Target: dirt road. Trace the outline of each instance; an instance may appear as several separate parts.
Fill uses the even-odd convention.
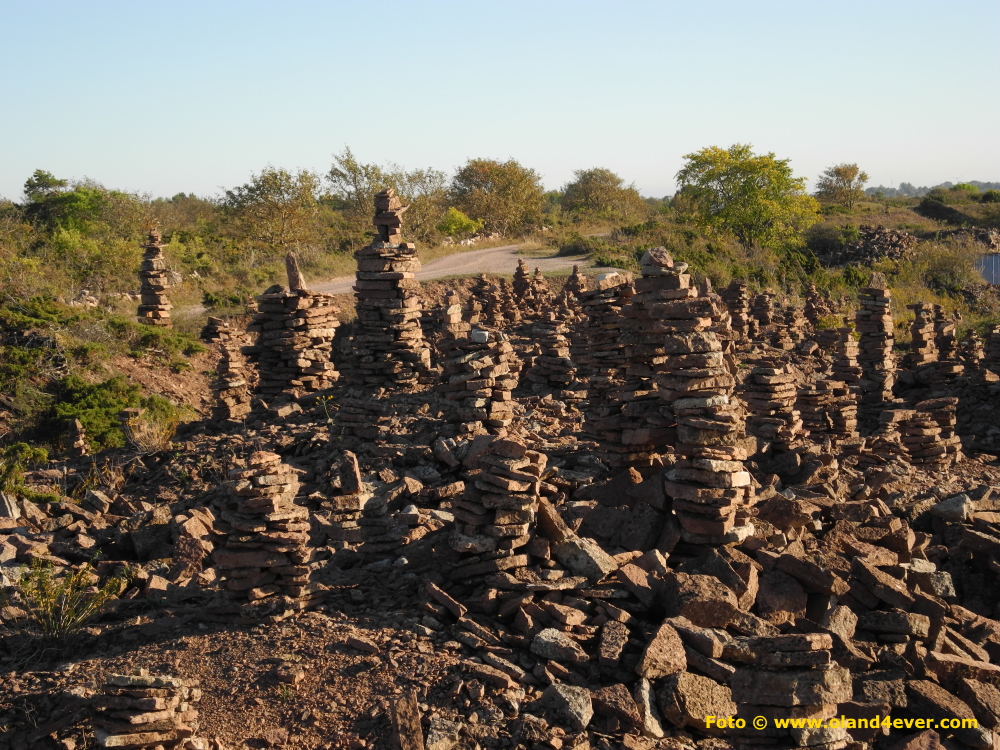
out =
[[[423,281],[438,279],[450,276],[473,276],[481,273],[498,274],[512,274],[517,267],[519,258],[523,258],[532,271],[537,267],[544,271],[570,270],[574,264],[587,265],[587,260],[585,256],[533,258],[529,256],[517,254],[518,245],[503,246],[457,253],[430,261],[416,275],[417,279]],[[345,294],[351,292],[355,277],[349,276],[330,279],[309,284],[312,290],[331,294]]]

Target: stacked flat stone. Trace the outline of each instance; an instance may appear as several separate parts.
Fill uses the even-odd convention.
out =
[[[98,748],[127,748],[131,750],[156,750],[160,748],[208,748],[208,742],[194,737],[198,729],[198,712],[196,706],[202,696],[197,680],[165,676],[149,675],[146,670],[140,670],[138,675],[110,675],[105,681],[100,694],[93,701],[94,714],[91,720]]]
[[[491,288],[494,286],[485,273],[481,273],[477,278],[470,291],[471,295],[481,303],[485,307],[487,305],[491,295]]]
[[[665,248],[657,247],[646,251],[640,261],[641,278],[635,281],[635,293],[622,311],[621,334],[625,358],[624,381],[606,391],[608,413],[606,417],[595,422],[605,441],[603,459],[613,466],[651,466],[653,461],[673,439],[672,416],[660,414],[661,402],[654,377],[659,366],[671,352],[668,345],[664,345],[664,330],[707,330],[715,324],[711,316],[666,324],[659,320],[656,311],[669,301],[696,298],[698,293],[691,285],[686,263],[675,262]]]
[[[869,286],[861,289],[859,296],[860,307],[856,314],[856,329],[860,335],[860,351],[858,359],[863,372],[859,385],[862,393],[862,409],[879,408],[892,399],[892,391],[895,380],[895,365],[892,353],[894,337],[893,321],[890,309],[890,293],[883,274],[874,272]]]
[[[362,512],[372,493],[365,492],[356,455],[350,451],[344,451],[337,469],[338,481],[330,498],[321,503],[321,507],[327,509],[324,528],[331,547],[335,549],[342,549],[354,546],[364,541],[364,535],[360,523]]]
[[[722,293],[723,298],[730,313],[732,330],[736,335],[738,341],[744,341],[754,337],[756,330],[756,322],[750,312],[750,297],[747,284],[734,279]]]
[[[247,378],[246,361],[242,353],[245,338],[224,324],[216,327],[216,335],[213,339],[218,342],[220,357],[216,367],[216,377],[212,385],[213,395],[212,419],[217,422],[242,420],[251,410],[251,401],[250,384]]]
[[[569,328],[564,319],[553,312],[532,327],[531,334],[540,346],[540,354],[534,358],[532,367],[525,372],[524,380],[531,384],[532,391],[536,393],[550,392],[560,399],[567,391],[566,398],[577,398],[577,388],[570,388],[576,381],[577,370],[570,355]]]
[[[512,290],[515,302],[524,310],[524,303],[532,287],[530,272],[523,258],[518,258],[518,265],[513,274],[512,286]]]
[[[831,379],[850,384],[856,384],[860,382],[863,372],[858,360],[860,350],[858,342],[854,335],[853,328],[847,326],[836,329],[837,338],[834,361],[831,372]]]
[[[385,495],[368,493],[361,496],[361,512],[357,522],[360,526],[365,552],[382,556],[402,546],[408,527],[389,512],[388,499]]]
[[[809,322],[814,328],[820,325],[821,319],[826,316],[830,315],[832,311],[827,301],[819,292],[815,285],[811,281],[808,286],[805,301],[805,316]]]
[[[844,439],[857,438],[857,398],[849,386],[835,380],[819,380],[799,390],[796,405],[801,415],[804,429],[812,439],[829,436]]]
[[[711,294],[705,296],[681,295],[691,285],[684,264],[674,264],[665,250],[650,251],[662,274],[638,281],[636,295],[647,307],[660,343],[654,366],[658,394],[663,404],[660,413],[676,425],[676,465],[665,476],[664,491],[673,501],[673,510],[680,523],[683,538],[692,543],[731,544],[751,535],[754,527],[748,522],[745,508],[752,503],[751,479],[742,462],[748,458],[749,445],[756,442],[745,434],[744,412],[734,397],[735,379],[729,371],[714,322],[729,314],[721,297]],[[657,280],[668,280],[662,285],[639,283]]]
[[[505,278],[501,278],[499,281],[502,299],[506,318],[510,326],[518,326],[521,322],[521,312],[514,298],[511,286]]]
[[[514,405],[512,392],[517,385],[520,363],[507,337],[499,332],[474,329],[469,337],[442,342],[441,348],[442,382],[434,387],[439,396],[457,408],[457,414],[463,432],[475,434],[487,430],[499,434],[514,420]]]
[[[449,539],[450,547],[463,555],[461,562],[449,572],[452,580],[467,581],[488,580],[495,588],[511,589],[518,571],[528,567],[531,559],[528,554],[518,552],[531,542],[539,500],[540,478],[548,464],[545,454],[529,450],[523,442],[505,437],[489,441],[488,436],[476,439],[464,464],[466,468],[464,493],[452,499],[452,512],[455,517],[455,527]]]
[[[948,315],[945,309],[939,305],[934,305],[934,321],[935,343],[939,353],[937,369],[938,381],[943,382],[949,382],[961,375],[964,370],[964,366],[958,355],[959,348],[956,333],[956,320]]]
[[[628,303],[634,291],[631,278],[616,272],[597,275],[594,289],[580,293],[579,300],[587,322],[581,328],[586,338],[586,355],[574,359],[590,376],[590,400],[599,400],[604,391],[617,380],[625,364],[624,345],[621,340],[622,310]]]
[[[467,337],[473,326],[463,319],[463,311],[459,294],[453,289],[446,292],[442,313],[442,331],[447,338],[456,338]]]
[[[219,341],[229,333],[231,329],[227,322],[222,318],[209,316],[205,324],[202,328],[199,334],[199,339],[212,343]]]
[[[994,373],[1000,374],[1000,325],[993,325],[987,334],[984,344],[984,358],[983,363],[985,367]]]
[[[166,294],[166,290],[170,285],[166,264],[162,249],[164,245],[159,231],[155,228],[150,230],[141,263],[140,278],[140,303],[137,316],[138,322],[148,325],[164,327],[172,327],[170,311],[172,307]]]
[[[540,309],[552,304],[554,299],[554,295],[547,280],[543,275],[539,268],[536,267],[531,282],[535,298]]]
[[[973,331],[969,331],[966,338],[962,342],[959,351],[959,359],[966,367],[971,369],[976,370],[980,367],[985,356],[985,352],[982,339]]]
[[[911,325],[911,339],[910,352],[904,357],[903,364],[909,369],[914,369],[938,361],[938,352],[934,335],[935,326],[932,305],[923,302],[907,305],[907,309],[914,311],[914,319]]]
[[[770,343],[774,348],[786,351],[791,351],[795,346],[795,342],[791,335],[785,314],[779,311],[776,311],[770,337]]]
[[[751,308],[751,315],[756,323],[757,335],[763,335],[765,331],[770,331],[775,321],[775,313],[774,294],[768,292],[764,292],[754,296]]]
[[[798,307],[794,305],[790,305],[786,309],[784,316],[784,323],[787,334],[793,342],[798,343],[806,339],[812,324]]]
[[[299,488],[298,476],[292,467],[282,462],[278,454],[259,450],[251,455],[245,466],[230,470],[230,500],[221,514],[227,541],[214,554],[215,565],[224,576],[226,590],[230,598],[257,601],[280,595],[305,605],[320,592],[310,583],[309,510],[293,503]]]
[[[79,419],[74,419],[69,422],[67,434],[65,440],[66,453],[71,457],[83,457],[89,454],[84,426]]]
[[[402,215],[407,208],[390,188],[375,195],[375,216],[373,222],[380,235],[371,244],[355,252],[358,268],[354,289],[358,319],[355,324],[354,349],[359,361],[358,367],[361,381],[372,385],[394,384],[409,385],[416,383],[421,372],[430,367],[430,353],[419,323],[421,316],[421,303],[416,273],[421,267],[415,244],[401,242]]]
[[[931,468],[942,469],[961,459],[961,442],[959,436],[955,434],[957,398],[950,397],[934,399],[918,403],[909,414],[909,418],[902,420],[898,426],[903,446],[913,464],[927,465]]]
[[[487,327],[500,329],[506,327],[508,323],[506,315],[506,307],[504,298],[499,285],[495,283],[490,285],[486,293],[483,321]]]
[[[772,362],[770,366],[754,366],[739,394],[751,413],[746,422],[747,431],[755,436],[772,442],[786,449],[790,448],[805,435],[804,424],[796,405],[799,396],[794,374],[789,367],[778,362]]]
[[[776,728],[776,720],[805,718],[824,721],[838,716],[838,705],[853,699],[852,679],[849,671],[832,660],[833,638],[828,633],[802,633],[771,636],[738,638],[724,651],[730,660],[746,664],[736,669],[729,682],[737,709],[737,716],[745,721],[746,730],[739,733],[759,741],[766,733],[777,747],[812,747],[836,750],[847,746],[852,741],[845,729],[829,728],[780,730]],[[765,717],[769,729],[765,733],[750,727],[756,717]]]
[[[575,297],[587,290],[588,286],[587,277],[579,271],[579,265],[574,265],[571,273],[564,284],[562,289]]]
[[[258,311],[247,328],[248,332],[257,334],[254,345],[243,349],[249,360],[257,364],[260,376],[256,391],[260,395],[274,395],[293,389],[313,392],[327,388],[334,384],[340,376],[332,360],[333,341],[339,324],[338,311],[332,295],[274,285],[257,298]]]
[[[482,322],[482,304],[474,297],[470,297],[467,302],[463,315],[463,319],[472,327],[479,326]]]

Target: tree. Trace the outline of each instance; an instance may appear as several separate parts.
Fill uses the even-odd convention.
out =
[[[602,168],[593,168],[585,170],[575,170],[574,175],[575,179],[564,187],[561,204],[564,210],[575,214],[607,219],[628,220],[649,212],[649,207],[632,184],[624,185],[623,179],[610,170]]]
[[[816,198],[845,206],[851,210],[856,202],[864,197],[864,186],[869,179],[867,174],[859,169],[858,164],[844,164],[834,165],[824,171],[817,183]]]
[[[534,170],[524,167],[513,159],[503,162],[486,159],[471,159],[457,171],[451,182],[451,193],[453,201],[467,215],[482,222],[487,231],[496,232],[504,236],[540,223],[544,197],[540,177]]]
[[[437,226],[438,231],[447,236],[454,237],[460,237],[473,234],[482,228],[481,223],[470,218],[461,211],[454,207],[449,207],[442,220]]]
[[[318,205],[319,176],[305,169],[293,174],[286,170],[268,166],[258,175],[253,175],[248,183],[226,191],[221,203],[222,210],[231,220],[239,233],[252,241],[282,250],[305,241],[311,233]]]
[[[430,168],[407,171],[394,163],[384,166],[360,163],[346,146],[342,153],[334,156],[334,163],[326,177],[334,197],[357,235],[363,237],[369,234],[373,215],[375,194],[391,186],[409,208],[404,218],[404,236],[411,236],[420,241],[430,241],[447,208],[446,174]]]
[[[777,159],[773,153],[761,155],[754,154],[750,145],[735,144],[728,149],[709,147],[685,156],[686,164],[676,175],[680,190],[673,203],[686,207],[698,221],[705,225],[731,232],[743,247],[768,246],[796,239],[797,233],[818,221],[818,203],[805,193],[805,179],[794,177],[788,160]]]

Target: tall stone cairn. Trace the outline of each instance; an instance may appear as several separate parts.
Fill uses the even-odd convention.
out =
[[[521,312],[514,298],[512,287],[505,278],[501,278],[499,282],[506,318],[510,326],[518,326],[521,322]]]
[[[259,450],[251,455],[245,467],[237,467],[230,471],[230,499],[221,514],[221,522],[216,526],[226,533],[226,542],[214,552],[215,565],[224,574],[226,591],[231,599],[244,599],[254,602],[278,595],[299,601],[300,609],[320,593],[310,584],[309,509],[293,503],[300,487],[297,475],[292,467],[282,462],[278,454]]]
[[[199,726],[196,704],[200,701],[202,692],[196,679],[149,675],[147,670],[143,669],[132,675],[111,675],[106,678],[100,694],[92,700],[95,711],[92,721],[98,748],[129,748],[133,750],[155,750],[168,747],[185,749],[208,748],[208,741],[194,738]]]
[[[994,373],[1000,375],[1000,325],[993,325],[987,334],[984,344],[984,363],[985,367]]]
[[[420,372],[430,368],[430,351],[423,337],[419,322],[421,315],[420,286],[415,277],[421,266],[414,243],[402,243],[402,216],[407,208],[390,188],[375,195],[374,223],[379,235],[371,244],[355,253],[358,267],[354,289],[358,316],[354,338],[354,350],[359,362],[358,368],[361,380],[366,384],[377,385],[389,384],[410,385],[417,382]]]
[[[721,293],[729,311],[731,319],[731,326],[736,341],[741,342],[752,338],[756,329],[756,322],[750,313],[750,297],[747,285],[741,281],[735,280]]]
[[[526,298],[532,287],[530,272],[523,258],[518,258],[518,265],[513,274],[512,289],[515,302],[524,310],[523,306]]]
[[[581,293],[579,299],[587,321],[580,329],[585,341],[585,354],[575,360],[585,373],[591,375],[589,393],[592,402],[600,401],[607,389],[620,380],[625,366],[624,344],[621,337],[622,311],[633,295],[634,289],[631,277],[617,272],[611,272],[596,276],[594,288]]]
[[[754,296],[751,307],[751,316],[754,320],[756,324],[756,329],[755,334],[761,336],[771,332],[774,321],[775,311],[774,294],[769,292],[763,292]]]
[[[452,580],[464,582],[505,579],[499,588],[508,588],[507,581],[516,582],[518,570],[528,568],[531,558],[522,549],[531,542],[539,503],[540,479],[547,465],[547,455],[527,449],[526,445],[518,440],[483,436],[475,439],[463,463],[470,475],[462,494],[452,499],[455,527],[449,539],[450,547],[464,556],[448,575]]]
[[[467,337],[472,328],[471,324],[463,320],[463,311],[460,297],[457,290],[451,289],[445,295],[442,313],[442,332],[446,338],[458,338]]]
[[[87,456],[89,453],[86,440],[86,435],[84,427],[82,423],[79,419],[72,419],[68,425],[69,429],[66,438],[66,449],[69,456],[78,458]]]
[[[985,352],[982,339],[977,335],[975,331],[969,331],[961,343],[959,350],[959,358],[966,367],[975,370],[979,369],[985,356]]]
[[[938,353],[934,335],[935,327],[934,323],[933,306],[926,303],[920,302],[907,305],[907,309],[912,310],[914,314],[914,319],[911,325],[911,339],[910,350],[903,360],[903,365],[909,369],[914,369],[937,361]]]
[[[964,366],[958,355],[959,346],[956,334],[956,321],[941,305],[934,305],[934,321],[935,343],[939,353],[937,372],[939,382],[949,382],[961,375],[964,370]]]
[[[219,318],[209,318],[209,324],[213,327],[214,339],[218,343],[220,358],[216,366],[216,377],[212,385],[214,402],[212,412],[212,419],[217,422],[242,420],[251,410],[251,392],[246,370],[246,361],[242,353],[245,343],[243,334],[238,334]]]
[[[578,265],[574,265],[572,272],[567,278],[566,282],[564,283],[563,290],[570,293],[575,297],[588,289],[588,281],[586,276],[580,272]]]
[[[172,327],[170,312],[172,307],[166,294],[169,283],[165,260],[162,249],[164,245],[159,231],[155,228],[149,230],[148,240],[145,246],[140,272],[140,303],[137,314],[138,322],[148,325],[166,327]]]
[[[489,431],[495,434],[506,434],[506,428],[514,419],[514,405],[512,392],[517,385],[520,363],[512,346],[503,333],[476,329],[468,337],[442,341],[441,349],[442,382],[433,388],[438,395],[455,406],[462,432],[476,434]]]
[[[826,299],[821,295],[815,285],[811,281],[808,286],[805,301],[804,313],[809,322],[814,328],[818,326],[822,318],[831,314],[830,306]]]
[[[872,275],[869,287],[861,288],[859,296],[860,307],[856,314],[856,328],[860,336],[859,363],[863,372],[859,385],[862,393],[861,411],[875,412],[875,417],[883,404],[892,400],[895,377],[895,364],[892,352],[894,339],[893,321],[890,309],[890,293],[883,273],[877,272]]]
[[[260,395],[275,395],[293,389],[315,392],[330,387],[341,377],[333,361],[333,342],[339,322],[339,308],[335,305],[333,296],[307,290],[292,254],[286,260],[290,287],[272,286],[257,298],[257,311],[247,328],[247,332],[257,334],[254,345],[243,349],[249,360],[257,364],[260,376],[256,391]]]
[[[957,398],[947,397],[934,399],[918,403],[913,410],[905,410],[907,418],[900,421],[898,426],[903,446],[906,450],[911,463],[925,465],[932,469],[942,470],[962,458],[960,437],[955,433]]]
[[[558,398],[578,399],[577,390],[569,388],[576,380],[576,368],[570,355],[569,328],[564,319],[555,312],[551,312],[533,326],[531,332],[540,347],[540,353],[534,360],[533,366],[525,372],[524,379],[530,383],[532,390],[538,393],[551,392]]]
[[[714,293],[703,296],[681,295],[690,285],[685,264],[675,264],[663,248],[652,259],[661,271],[651,279],[662,283],[637,284],[637,295],[648,307],[660,342],[654,368],[659,397],[664,405],[659,411],[676,424],[676,465],[665,474],[664,488],[688,542],[727,544],[736,543],[753,532],[745,507],[752,505],[751,477],[743,465],[756,441],[745,434],[745,413],[734,396],[735,380],[725,360],[722,343],[712,323],[728,314],[722,298]]]
[[[505,328],[508,323],[506,315],[506,304],[499,284],[492,283],[486,293],[485,308],[483,318],[486,325],[491,328],[500,329]]]
[[[836,329],[836,339],[834,359],[831,374],[831,379],[849,384],[856,384],[860,382],[863,372],[858,360],[860,350],[858,342],[851,327],[846,326]]]

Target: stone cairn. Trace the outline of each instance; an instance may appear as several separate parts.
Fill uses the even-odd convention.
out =
[[[934,334],[933,306],[921,302],[907,305],[907,309],[914,311],[914,319],[911,325],[911,339],[910,352],[904,357],[903,365],[909,369],[914,369],[937,361],[937,348],[935,343]]]
[[[554,295],[547,280],[543,275],[539,268],[536,267],[531,282],[539,312],[543,312],[545,307],[551,305],[554,299]]]
[[[153,326],[172,327],[170,312],[172,307],[165,292],[170,284],[162,249],[164,244],[159,231],[154,228],[149,231],[148,240],[144,250],[140,273],[140,303],[137,316],[139,323]]]
[[[515,301],[524,312],[524,304],[532,289],[531,276],[528,268],[523,258],[518,258],[518,265],[513,274],[512,287],[513,296]]]
[[[857,426],[857,396],[846,384],[833,380],[818,380],[811,384],[799,389],[796,405],[801,414],[804,429],[812,439],[828,436],[844,439],[853,439],[858,437]]]
[[[859,360],[863,373],[859,384],[862,395],[861,405],[863,419],[866,415],[869,420],[881,410],[884,404],[892,400],[895,377],[895,365],[892,353],[894,337],[893,321],[890,309],[890,293],[883,273],[875,272],[872,276],[869,286],[861,289],[859,295],[860,307],[856,314],[856,328],[861,337]]]
[[[832,311],[828,302],[819,292],[815,285],[811,281],[808,286],[805,301],[805,316],[809,322],[814,328],[820,325],[821,319],[826,316],[830,315]]]
[[[916,404],[913,410],[900,410],[906,417],[899,420],[897,427],[901,436],[901,442],[908,455],[908,460],[913,464],[929,465],[928,468],[941,470],[962,459],[960,438],[955,432],[957,398],[948,397],[929,400]]]
[[[333,484],[333,494],[329,499],[321,502],[321,507],[330,509],[324,528],[331,547],[341,549],[361,543],[364,538],[360,522],[367,498],[364,492],[357,456],[352,452],[345,450],[336,468],[337,479]]]
[[[532,533],[539,502],[540,478],[547,466],[547,455],[528,450],[524,443],[511,439],[491,439],[485,436],[476,439],[463,463],[469,470],[462,494],[452,499],[455,528],[449,539],[450,547],[464,556],[450,574],[450,579],[465,582],[476,582],[490,577],[491,586],[499,578],[516,582],[518,571],[528,567],[531,559],[528,554],[518,552],[532,541]]]
[[[754,296],[751,307],[751,315],[756,324],[756,328],[755,335],[762,336],[766,332],[770,332],[775,321],[775,311],[774,294],[769,292],[763,292]]]
[[[463,311],[460,297],[457,290],[451,289],[445,295],[443,310],[442,331],[447,338],[460,338],[467,337],[473,326],[463,319]]]
[[[768,719],[768,727],[774,727],[774,719],[797,718],[824,720],[838,716],[838,706],[852,699],[852,679],[849,671],[832,660],[833,638],[829,633],[802,633],[768,636],[760,636],[743,639],[734,660],[746,663],[736,669],[729,682],[737,709],[737,716],[745,721],[746,730],[738,732],[758,741],[762,733],[750,728],[755,717],[763,716]],[[777,747],[803,747],[842,748],[848,746],[851,738],[844,729],[784,730],[772,728],[768,732]]]
[[[994,373],[1000,375],[1000,325],[993,325],[990,329],[986,336],[984,344],[984,357],[983,362],[985,367]]]
[[[504,328],[508,325],[506,303],[499,284],[491,284],[486,294],[486,298],[483,319],[487,327],[498,329]]]
[[[834,359],[831,370],[831,379],[853,385],[860,382],[863,372],[858,360],[860,350],[858,341],[854,335],[853,328],[846,326],[835,329],[836,336],[834,350]]]
[[[521,322],[521,312],[514,298],[511,286],[504,277],[499,280],[504,312],[510,326],[518,326]]]
[[[734,281],[721,293],[729,311],[731,319],[731,327],[737,342],[747,341],[755,334],[755,320],[750,313],[750,297],[747,285],[739,281]]]
[[[98,748],[129,748],[135,750],[155,750],[168,747],[195,750],[208,747],[208,742],[194,738],[198,728],[198,712],[195,705],[202,699],[197,680],[151,675],[144,669],[135,675],[110,675],[106,680],[100,694],[92,701],[95,711],[92,721]]]
[[[961,343],[958,355],[959,359],[967,369],[977,370],[981,367],[982,361],[985,356],[983,341],[975,332],[970,330]]]
[[[576,297],[588,289],[588,284],[587,277],[579,271],[579,265],[574,265],[572,273],[567,278],[566,282],[564,283],[563,290]]]
[[[251,410],[251,394],[243,353],[243,335],[239,336],[219,318],[209,318],[209,323],[213,328],[213,340],[218,342],[220,358],[216,366],[216,377],[212,386],[214,401],[212,413],[212,420],[217,422],[242,420]]]
[[[365,384],[382,385],[388,383],[411,385],[416,383],[421,372],[430,367],[430,351],[423,337],[420,325],[421,306],[416,273],[421,266],[414,243],[401,242],[402,215],[407,208],[390,188],[375,195],[375,214],[373,222],[379,234],[373,242],[355,253],[358,266],[354,290],[358,317],[354,337],[354,352],[358,360],[359,377]]]
[[[964,366],[958,355],[959,348],[956,333],[956,320],[950,317],[942,306],[934,304],[934,322],[935,344],[939,353],[937,370],[939,381],[952,381],[964,372]]]
[[[82,423],[79,419],[74,419],[68,422],[67,434],[64,439],[64,443],[67,454],[71,457],[81,458],[89,455],[84,427]]]
[[[245,467],[230,470],[230,498],[221,514],[221,523],[216,526],[226,534],[226,542],[214,554],[215,565],[224,575],[226,592],[229,598],[255,602],[279,595],[294,609],[304,609],[321,594],[310,582],[309,510],[293,503],[300,487],[296,471],[282,461],[278,454],[258,450],[251,455]]]
[[[289,285],[287,289],[278,285],[272,286],[256,299],[258,310],[247,329],[248,333],[257,333],[255,345],[242,349],[249,359],[257,364],[260,376],[256,392],[263,395],[276,395],[291,389],[318,391],[329,387],[340,378],[332,359],[333,341],[339,324],[338,311],[332,295],[308,291],[293,252],[286,255],[286,267]]]
[[[533,326],[532,334],[540,346],[540,354],[534,358],[533,366],[525,373],[524,379],[530,383],[533,391],[537,393],[551,392],[556,397],[562,399],[579,400],[583,397],[579,392],[580,388],[570,388],[576,380],[577,369],[570,355],[569,329],[564,318],[553,312]]]
[[[768,441],[785,450],[791,449],[798,440],[804,437],[804,424],[796,404],[799,396],[795,381],[795,376],[790,367],[774,360],[765,366],[757,366],[751,370],[739,395],[753,415],[747,418],[746,426],[749,433]]]
[[[744,412],[734,397],[735,380],[724,359],[723,343],[713,329],[713,321],[727,316],[725,303],[717,294],[681,296],[690,286],[685,264],[674,263],[665,249],[647,253],[662,271],[650,279],[661,283],[637,288],[637,295],[649,308],[662,349],[654,364],[659,395],[664,405],[660,412],[676,423],[676,465],[666,473],[664,487],[666,495],[673,499],[673,510],[680,523],[683,537],[692,543],[734,544],[754,532],[745,511],[753,499],[750,475],[742,464],[749,456],[754,439],[745,437]]]
[[[475,434],[491,431],[496,434],[505,434],[507,426],[514,420],[514,405],[512,392],[517,385],[520,364],[512,346],[505,335],[498,332],[474,329],[468,338],[445,340],[441,345],[442,382],[434,387],[439,396],[456,406],[461,432]]]
[[[581,339],[580,348],[586,351],[580,357],[574,356],[574,360],[585,373],[590,375],[589,395],[592,401],[600,400],[601,396],[617,378],[624,365],[624,345],[621,340],[622,308],[626,306],[634,291],[631,278],[617,272],[598,275],[595,280],[595,288],[581,293],[579,299],[586,321],[584,325],[577,328]]]

